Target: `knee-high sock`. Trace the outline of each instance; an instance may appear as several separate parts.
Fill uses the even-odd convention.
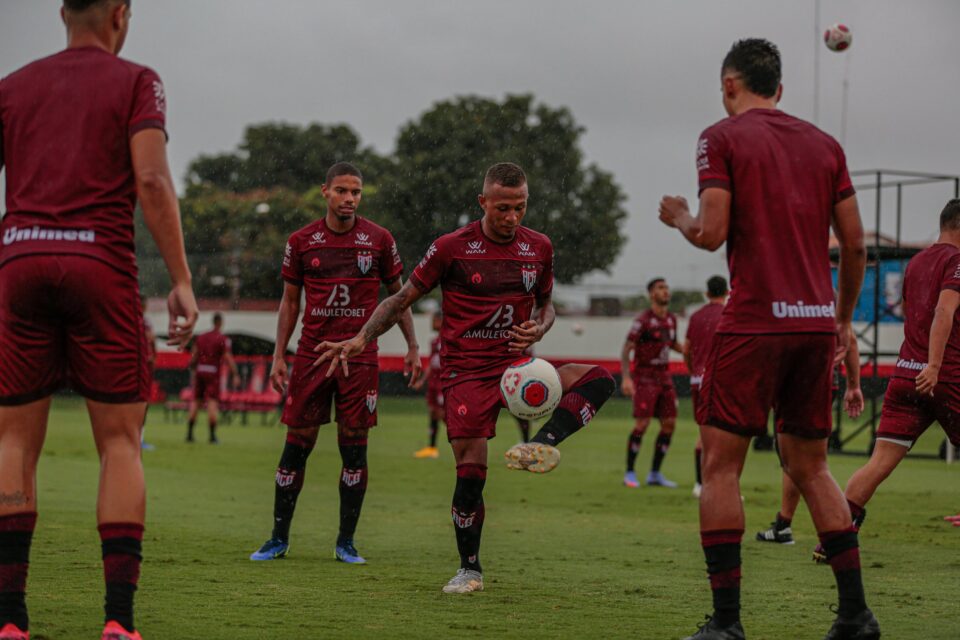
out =
[[[297,501],[304,482],[306,462],[313,448],[313,443],[294,433],[289,433],[276,471],[275,482],[274,523],[272,537],[285,541],[289,541],[289,532]]]
[[[652,470],[656,472],[660,470],[664,458],[669,448],[673,434],[667,434],[661,431],[658,435],[654,448],[652,463]]]
[[[29,624],[25,595],[30,549],[37,516],[36,512],[27,512],[0,517],[0,628],[11,622],[23,631],[27,631]]]
[[[702,450],[699,446],[695,450],[695,471],[696,483],[702,485],[701,456]]]
[[[844,617],[851,617],[857,615],[866,608],[865,597],[862,581],[858,539],[856,527],[852,526],[844,530],[820,533],[818,535],[828,561],[834,573],[837,582],[839,602],[838,614]]]
[[[439,421],[431,417],[429,425],[429,447],[436,447],[438,431],[438,426]]]
[[[741,560],[741,545],[743,530],[724,530],[702,531],[701,536],[713,598],[714,610],[713,617],[720,626],[727,626],[739,620],[740,604]]]
[[[134,631],[133,607],[134,603],[134,596],[139,578],[142,552],[143,525],[138,523],[105,523],[98,526],[100,532],[106,589],[105,604],[105,621],[115,620],[128,631]]]
[[[458,550],[461,558],[461,568],[482,571],[479,559],[479,551],[485,511],[482,493],[485,483],[487,469],[485,465],[466,463],[457,466],[457,481],[452,503],[452,514]]]
[[[628,439],[627,448],[627,456],[626,463],[627,471],[630,472],[635,470],[636,459],[640,450],[644,432],[640,431],[635,428],[631,433]]]
[[[355,439],[341,438],[338,443],[343,465],[341,472],[339,485],[340,501],[340,527],[338,539],[338,544],[352,540],[360,515],[368,481],[367,458],[367,439]]]
[[[530,441],[556,446],[588,424],[615,390],[615,382],[607,370],[599,366],[594,366],[585,373],[563,396],[557,408],[550,419]]]

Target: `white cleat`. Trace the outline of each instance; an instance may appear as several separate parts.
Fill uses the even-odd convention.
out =
[[[550,445],[532,442],[534,443],[520,443],[510,448],[505,454],[508,468],[516,470],[524,470],[534,473],[546,473],[552,470],[560,463],[560,453],[558,449]]]
[[[693,497],[699,499],[701,495],[702,489],[702,485],[699,483],[695,483],[692,492]]]
[[[483,591],[483,578],[481,573],[473,570],[461,568],[457,572],[442,589],[442,593],[448,593],[453,594]]]

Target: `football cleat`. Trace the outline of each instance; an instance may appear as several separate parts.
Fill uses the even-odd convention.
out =
[[[692,492],[693,497],[699,499],[701,495],[702,491],[702,487],[701,483],[695,483]]]
[[[828,561],[825,550],[822,545],[818,543],[813,551],[812,555],[812,559],[815,563],[820,564],[827,564]]]
[[[650,471],[646,479],[646,484],[649,486],[660,486],[668,488],[676,488],[678,483],[666,479],[660,471]]]
[[[745,633],[739,621],[725,627],[721,627],[711,616],[707,616],[706,621],[698,626],[698,631],[683,640],[745,640]]]
[[[346,541],[343,543],[338,543],[335,548],[335,556],[337,560],[349,564],[366,564],[366,560],[361,556],[359,554],[352,541]]]
[[[289,550],[289,543],[278,538],[272,538],[267,541],[256,551],[250,555],[250,560],[255,561],[263,561],[284,558]]]
[[[520,443],[510,448],[505,454],[508,468],[516,470],[524,470],[534,473],[546,473],[552,470],[560,463],[560,453],[557,448],[546,444],[533,442],[531,443]]]
[[[0,640],[29,640],[29,632],[20,629],[12,623],[8,623],[1,628],[0,629]]]
[[[128,631],[116,621],[108,621],[105,626],[102,633],[101,640],[142,640],[141,634],[136,631]]]
[[[777,528],[777,522],[773,522],[768,530],[757,532],[756,536],[756,540],[762,542],[768,542],[786,545],[793,545],[795,541],[792,535],[792,531],[791,527]]]
[[[467,593],[484,590],[482,573],[473,570],[461,568],[457,572],[442,589],[442,593]]]
[[[413,454],[415,458],[419,459],[428,458],[435,459],[439,457],[439,452],[437,447],[426,446],[420,449]]]
[[[623,485],[629,488],[637,488],[641,485],[638,480],[634,471],[627,471],[624,476],[623,481]]]
[[[844,618],[838,615],[831,628],[823,640],[879,640],[881,636],[879,624],[873,613],[869,609],[865,609],[852,618]]]

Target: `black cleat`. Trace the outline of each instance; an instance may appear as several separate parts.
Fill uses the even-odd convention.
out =
[[[845,618],[838,615],[833,625],[824,640],[879,640],[881,636],[879,624],[872,612],[865,608],[862,612],[850,618]]]
[[[777,529],[778,522],[772,522],[770,528],[761,532],[757,532],[756,537],[756,541],[769,542],[786,545],[793,545],[795,542],[792,534],[792,530],[789,526]]]
[[[699,625],[698,631],[683,640],[745,640],[745,633],[739,620],[725,627],[721,627],[712,616],[706,616],[706,622]]]

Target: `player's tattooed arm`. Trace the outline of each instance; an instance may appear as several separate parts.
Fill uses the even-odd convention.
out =
[[[699,248],[711,251],[719,249],[727,239],[730,220],[731,192],[720,188],[708,188],[703,190],[700,198],[698,215],[694,217],[691,213],[686,199],[680,196],[663,196],[659,206],[659,218],[665,225],[678,229],[690,243]]]
[[[415,332],[412,314],[409,307],[402,312],[399,322],[399,326],[408,346],[408,351],[404,359],[404,375],[408,380],[408,386],[417,389],[416,385],[421,374],[421,364],[419,354],[419,347]],[[387,285],[388,294],[394,295],[401,291],[403,283],[401,277]]]
[[[508,344],[511,352],[523,352],[541,339],[552,327],[555,321],[556,313],[551,297],[548,296],[542,299],[538,299],[531,315],[531,319],[512,327],[511,334],[513,341]]]

